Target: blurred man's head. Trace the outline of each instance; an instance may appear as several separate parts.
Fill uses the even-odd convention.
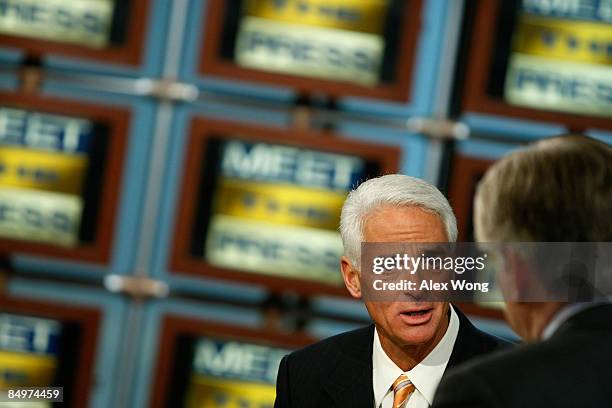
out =
[[[417,243],[452,242],[456,240],[457,230],[455,217],[448,202],[438,189],[422,180],[403,175],[388,175],[370,180],[363,183],[347,197],[342,210],[340,227],[345,253],[341,261],[341,267],[345,283],[352,296],[356,298],[362,298],[361,284],[360,255],[362,242],[412,242]],[[403,302],[365,301],[366,307],[376,325],[383,346],[427,348],[437,343],[445,333],[448,322],[448,302],[420,302],[415,300]]]
[[[612,240],[612,147],[585,136],[567,135],[542,140],[525,149],[506,156],[491,167],[478,186],[474,206],[475,229],[477,240],[481,242],[596,242]],[[544,325],[560,304],[545,305],[514,301],[507,301],[507,316],[510,323],[521,336],[529,340],[539,338]],[[507,261],[501,278],[507,282],[539,278],[531,263],[513,254]],[[547,309],[548,316],[541,315],[540,322],[529,321],[530,312],[536,308]],[[532,284],[539,284],[535,279]],[[505,292],[506,301],[509,295]]]
[[[483,242],[509,242],[513,241],[536,242],[595,242],[612,240],[611,222],[612,182],[612,147],[585,136],[569,135],[550,138],[539,141],[527,148],[508,155],[493,165],[479,184],[475,200],[475,227],[477,240]]]

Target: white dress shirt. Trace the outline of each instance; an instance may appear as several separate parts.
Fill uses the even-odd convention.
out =
[[[405,373],[416,388],[407,403],[406,408],[427,408],[431,406],[435,392],[445,370],[455,344],[459,329],[459,319],[454,309],[450,305],[450,316],[448,328],[440,341],[424,359],[412,369],[406,372],[399,368],[388,356],[383,349],[376,328],[374,332],[372,361],[373,365],[373,372],[374,408],[392,408],[393,398],[392,384],[401,374]]]
[[[598,306],[608,302],[584,302],[582,303],[575,303],[567,305],[560,309],[553,317],[547,325],[543,331],[541,337],[542,340],[547,340],[558,330],[560,326],[572,317],[582,312],[593,307]]]

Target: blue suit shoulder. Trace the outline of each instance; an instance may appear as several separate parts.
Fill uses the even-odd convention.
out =
[[[523,344],[513,348],[499,351],[465,363],[450,371],[440,383],[433,406],[435,408],[522,407],[540,407],[545,406],[564,407],[605,407],[612,406],[612,397],[605,379],[612,378],[612,331],[595,333],[574,333],[537,343]],[[573,373],[580,373],[579,377],[570,374]],[[559,390],[573,390],[566,393]]]
[[[275,403],[275,408],[302,407],[314,407],[327,406],[330,395],[323,390],[330,377],[335,379],[332,383],[332,387],[340,377],[334,377],[332,373],[359,371],[363,373],[371,372],[371,353],[373,341],[374,326],[369,326],[330,337],[285,356],[281,362],[277,380],[277,397]]]
[[[341,355],[355,356],[353,358],[371,358],[371,352],[373,339],[374,327],[375,326],[372,325],[335,335],[293,352],[286,357],[286,361],[291,365],[298,365],[302,369],[315,369],[320,373],[317,367],[333,365]]]

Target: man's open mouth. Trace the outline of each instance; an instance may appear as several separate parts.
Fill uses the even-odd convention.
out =
[[[421,316],[426,314],[430,312],[433,309],[426,309],[424,310],[417,311],[411,312],[403,312],[401,313],[410,316]]]
[[[400,317],[402,321],[406,324],[411,325],[419,325],[428,323],[432,319],[433,315],[433,307],[428,309],[423,309],[419,310],[407,311],[400,312]]]

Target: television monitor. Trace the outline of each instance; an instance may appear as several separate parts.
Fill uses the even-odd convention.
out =
[[[1,0],[0,5],[0,45],[22,48],[28,55],[37,54],[57,53],[136,64],[140,57],[140,48],[143,41],[144,29],[149,0],[76,0],[71,1],[57,0]]]
[[[467,80],[461,81],[465,86],[464,109],[562,123],[575,130],[597,127],[607,129],[612,128],[612,32],[612,5],[608,2],[593,0],[569,2],[555,2],[536,0],[487,1],[483,0],[474,0],[468,3],[473,12],[466,21],[466,28],[473,26],[469,54]]]
[[[279,365],[282,358],[293,350],[309,343],[313,340],[303,336],[275,334],[265,331],[182,318],[174,316],[167,316],[164,321],[153,392],[150,403],[154,407],[210,408],[233,407],[272,407],[276,396],[275,384]]]
[[[301,92],[321,92],[335,97],[355,95],[407,101],[417,39],[420,26],[421,0],[361,0],[357,1],[299,0],[241,0],[231,1],[213,0],[208,2],[204,48],[201,54],[200,69],[203,73],[291,86]]]
[[[108,246],[104,241],[109,239],[109,225],[104,224],[113,219],[118,180],[117,167],[121,162],[125,131],[125,113],[114,108],[96,107],[78,103],[12,94],[0,94],[0,197],[0,242],[11,251],[35,251],[42,248],[75,253],[82,249],[91,252],[97,247]]]
[[[262,283],[278,289],[289,288],[306,291],[324,287],[334,291],[341,290],[342,282],[338,269],[342,248],[338,227],[341,208],[347,193],[362,180],[384,173],[396,172],[398,163],[398,149],[344,139],[329,135],[305,134],[287,130],[249,126],[196,119],[192,126],[176,233],[172,269],[181,272]]]
[[[0,302],[0,391],[23,387],[63,387],[63,403],[41,402],[30,402],[28,406],[37,407],[70,406],[87,406],[87,398],[92,379],[92,370],[96,338],[99,321],[99,312],[94,309],[68,307],[64,305],[42,303],[28,299],[2,298]]]

